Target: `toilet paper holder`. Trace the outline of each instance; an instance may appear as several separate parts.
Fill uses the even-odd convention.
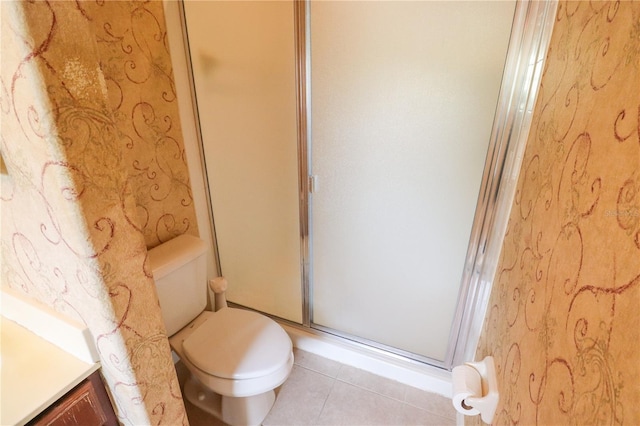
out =
[[[482,361],[476,362],[468,362],[460,366],[454,367],[452,371],[452,377],[454,390],[452,399],[454,406],[458,412],[467,415],[475,415],[480,414],[483,422],[491,425],[499,400],[499,396],[497,379],[494,360],[492,356],[487,356]]]

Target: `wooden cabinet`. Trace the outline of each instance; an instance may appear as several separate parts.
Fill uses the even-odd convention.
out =
[[[117,419],[108,396],[98,372],[96,371],[57,401],[50,407],[27,424],[33,426],[49,425],[54,426],[100,426],[104,425],[113,426],[118,425]]]

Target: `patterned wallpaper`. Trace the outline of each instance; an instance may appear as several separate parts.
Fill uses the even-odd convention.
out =
[[[560,3],[536,109],[490,302],[488,314],[476,359],[494,354],[498,371],[501,398],[494,424],[640,424],[640,309],[640,71],[640,2],[561,2]]]
[[[126,190],[133,193],[135,205],[129,213],[138,219],[140,225],[135,225],[144,235],[147,247],[151,248],[186,232],[198,236],[198,232],[181,131],[162,2],[108,2],[95,1],[82,3],[82,13],[90,23],[97,42],[98,54],[107,89],[109,102],[120,136],[121,153],[128,175]]]
[[[184,232],[197,233],[171,71],[161,2],[1,2],[2,33],[0,83],[1,150],[8,174],[1,174],[2,285],[9,285],[87,324],[96,340],[104,377],[115,402],[120,421],[125,424],[187,424],[187,420],[161,317],[152,277],[146,262],[147,249]]]

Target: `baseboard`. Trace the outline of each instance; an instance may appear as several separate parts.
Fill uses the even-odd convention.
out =
[[[451,372],[446,370],[410,360],[353,342],[348,341],[325,333],[313,333],[281,322],[281,325],[289,335],[293,343],[294,347],[329,359],[367,371],[374,374],[400,382],[404,384],[447,397],[451,397],[452,389]]]

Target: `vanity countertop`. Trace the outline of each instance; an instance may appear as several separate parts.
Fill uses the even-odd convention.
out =
[[[55,311],[50,307],[7,287],[2,286],[0,295],[0,425],[24,425],[94,372],[100,368],[99,357],[91,334],[87,327]]]
[[[49,406],[100,367],[100,363],[87,363],[46,340],[13,321],[0,316],[0,425],[23,425]]]

